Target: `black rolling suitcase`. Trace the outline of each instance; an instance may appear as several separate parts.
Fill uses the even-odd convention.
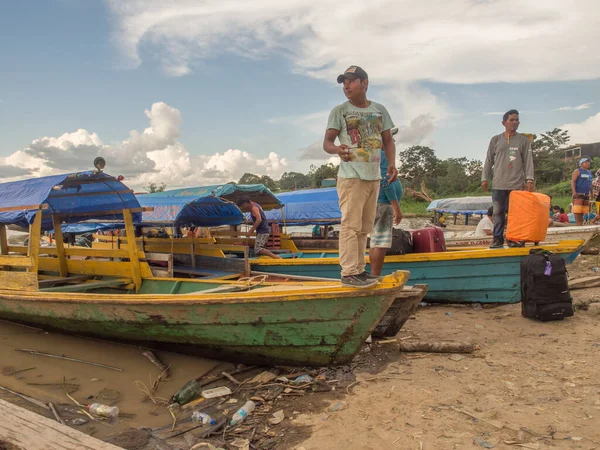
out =
[[[568,284],[566,265],[562,257],[546,251],[531,250],[529,255],[522,259],[520,268],[522,313],[524,317],[538,319],[542,321],[561,320],[565,317],[573,316],[574,312]]]

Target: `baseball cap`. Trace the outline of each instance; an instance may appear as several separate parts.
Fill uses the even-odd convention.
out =
[[[580,159],[578,164],[580,165],[586,161],[590,161],[592,160],[588,157],[584,157]]]
[[[368,79],[367,73],[360,66],[352,65],[342,74],[337,77],[337,81],[339,84],[343,83],[345,79],[351,79],[360,78],[361,80]]]

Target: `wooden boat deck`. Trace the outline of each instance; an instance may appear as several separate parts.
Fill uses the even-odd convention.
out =
[[[120,450],[120,448],[92,437],[79,431],[0,399],[0,415],[4,418],[0,423],[0,448],[6,448],[12,450]]]

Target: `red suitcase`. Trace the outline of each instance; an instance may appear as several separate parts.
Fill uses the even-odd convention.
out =
[[[441,252],[446,251],[446,247],[443,229],[438,227],[429,227],[420,229],[413,232],[413,253],[422,253]]]

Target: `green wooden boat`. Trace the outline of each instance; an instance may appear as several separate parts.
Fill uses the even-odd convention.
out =
[[[100,172],[57,176],[0,184],[0,318],[92,336],[154,344],[176,344],[182,350],[217,358],[263,364],[336,365],[350,361],[402,291],[410,272],[400,271],[385,277],[375,288],[359,289],[344,287],[337,281],[278,284],[248,281],[235,282],[153,277],[143,251],[138,250],[134,237],[133,216],[142,211],[132,192],[114,178]],[[125,249],[68,248],[62,240],[60,224],[95,215],[100,219],[123,220],[129,241]],[[28,247],[8,245],[5,226],[12,223],[30,227]],[[43,248],[39,246],[41,229],[55,229],[56,248]]]

